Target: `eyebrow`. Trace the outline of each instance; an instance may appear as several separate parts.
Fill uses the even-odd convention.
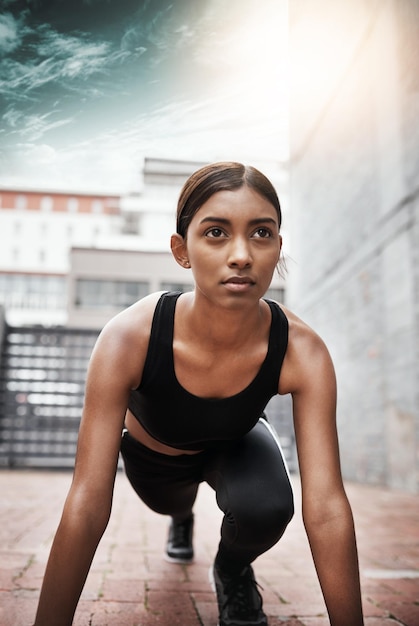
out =
[[[231,220],[221,217],[215,217],[209,216],[202,219],[200,223],[203,224],[209,222],[215,223],[220,223],[228,225],[231,224]],[[249,221],[249,224],[253,225],[271,223],[277,226],[277,221],[270,217],[261,217],[259,218],[255,218]]]

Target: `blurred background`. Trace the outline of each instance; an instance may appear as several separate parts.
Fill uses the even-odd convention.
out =
[[[87,362],[97,334],[111,316],[149,292],[161,289],[192,289],[191,274],[174,263],[167,244],[174,229],[176,199],[183,182],[197,167],[216,160],[238,160],[260,168],[276,186],[284,212],[283,238],[288,270],[285,277],[275,276],[268,294],[295,311],[325,339],[335,363],[339,387],[338,422],[344,478],[419,493],[419,200],[419,3],[415,0],[288,0],[180,0],[176,2],[119,0],[33,1],[0,1],[0,289],[2,354],[0,364],[0,467],[72,467],[82,403]],[[291,470],[297,471],[290,399],[277,397],[268,405],[268,414],[280,434]]]

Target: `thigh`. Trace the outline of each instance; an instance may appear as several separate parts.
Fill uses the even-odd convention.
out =
[[[200,455],[189,455],[169,456],[151,450],[131,436],[128,431],[124,431],[121,443],[121,452],[127,477],[137,494],[148,507],[159,513],[175,516],[181,516],[190,513],[195,500],[199,484],[203,479],[202,472],[203,462]]]

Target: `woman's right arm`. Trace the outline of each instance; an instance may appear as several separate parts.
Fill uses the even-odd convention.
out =
[[[139,384],[148,342],[148,333],[155,299],[150,297],[113,319],[103,330],[92,353],[87,376],[84,408],[80,427],[74,475],[48,560],[34,626],[70,626],[97,547],[109,520],[123,424],[130,390]]]

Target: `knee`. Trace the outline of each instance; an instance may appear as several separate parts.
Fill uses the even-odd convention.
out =
[[[281,537],[294,514],[294,503],[292,491],[285,498],[282,494],[282,498],[273,497],[261,507],[261,513],[260,517],[264,525],[268,527],[273,535],[277,535],[278,540]]]
[[[262,537],[269,543],[276,543],[281,537],[294,514],[294,503],[291,489],[286,495],[282,494],[281,497],[272,496],[256,503],[249,502],[245,510],[237,511],[237,520],[240,526],[245,527],[255,536]]]

